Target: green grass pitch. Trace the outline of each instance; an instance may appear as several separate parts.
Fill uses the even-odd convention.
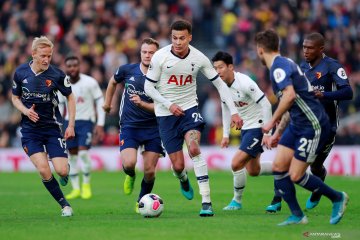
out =
[[[190,201],[185,199],[180,193],[179,184],[171,172],[158,172],[156,182],[153,191],[164,199],[165,210],[159,218],[151,219],[146,219],[135,213],[134,207],[143,173],[138,172],[135,189],[132,195],[126,197],[123,193],[124,172],[96,172],[92,174],[93,199],[87,200],[78,199],[70,201],[74,210],[75,214],[72,218],[60,218],[60,208],[45,189],[36,173],[0,173],[0,239],[88,239],[197,239],[245,239],[331,239],[331,234],[339,234],[341,239],[360,239],[360,178],[352,177],[328,177],[326,182],[335,188],[347,192],[351,198],[345,216],[338,225],[330,225],[329,221],[331,210],[331,204],[329,200],[323,197],[318,207],[310,212],[305,212],[310,222],[306,225],[279,227],[275,225],[285,219],[290,215],[288,208],[284,203],[281,213],[274,215],[265,214],[264,209],[272,198],[273,184],[271,176],[257,177],[249,177],[243,199],[243,209],[235,212],[226,212],[221,209],[232,199],[232,176],[231,172],[210,171],[211,192],[215,216],[211,218],[200,218],[198,214],[200,209],[200,196],[193,171],[189,174],[195,193],[194,199]],[[304,206],[309,193],[301,188],[297,187],[297,194],[300,204]],[[66,194],[72,189],[69,185],[62,189]],[[308,237],[303,235],[309,233]]]

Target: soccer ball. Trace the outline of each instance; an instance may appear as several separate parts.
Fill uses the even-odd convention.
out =
[[[147,218],[159,217],[162,213],[164,208],[163,200],[157,195],[153,193],[150,193],[145,195],[140,199],[139,204],[139,211],[141,215]]]

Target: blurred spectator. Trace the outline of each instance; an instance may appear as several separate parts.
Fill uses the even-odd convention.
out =
[[[252,77],[269,97],[272,93],[266,72],[257,59],[253,39],[256,32],[269,28],[275,28],[281,37],[281,52],[299,62],[302,58],[302,42],[305,34],[315,31],[322,33],[326,39],[326,54],[340,61],[345,67],[355,93],[354,101],[342,103],[340,107],[342,118],[360,111],[360,4],[359,0],[242,0],[108,0],[89,1],[85,0],[33,0],[25,1],[4,0],[0,2],[0,83],[7,89],[11,88],[12,76],[16,66],[20,63],[28,60],[30,45],[34,37],[46,34],[55,44],[53,64],[61,66],[65,57],[70,54],[80,56],[82,63],[81,72],[96,76],[101,87],[105,88],[109,79],[119,65],[138,61],[139,41],[145,37],[155,37],[162,47],[170,44],[169,27],[173,20],[181,17],[193,22],[194,28],[192,44],[209,55],[220,49],[231,52],[234,58],[236,68]],[[0,133],[5,140],[8,134],[10,139],[16,138],[16,130],[12,129],[17,123],[15,118],[8,117],[5,126],[2,119]],[[207,106],[202,112],[209,112],[205,109],[214,100],[208,91],[199,91],[200,106]],[[110,131],[109,136],[113,136],[118,123],[118,116],[114,114],[107,118],[106,128]],[[357,143],[359,134],[353,125],[343,131],[346,136],[351,136],[348,144]],[[6,110],[10,100],[9,95],[3,93],[1,108]],[[207,117],[211,127],[218,117],[213,114]],[[221,128],[217,127],[215,133],[221,136]],[[208,83],[199,79],[199,83],[203,85]],[[215,143],[212,137],[210,141],[203,144]],[[107,144],[115,141],[109,140]]]

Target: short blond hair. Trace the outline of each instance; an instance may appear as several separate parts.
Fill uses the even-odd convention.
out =
[[[32,51],[36,51],[38,49],[36,48],[50,47],[52,50],[54,45],[46,36],[41,36],[39,37],[35,37],[32,43]]]

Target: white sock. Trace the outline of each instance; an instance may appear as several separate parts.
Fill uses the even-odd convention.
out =
[[[197,178],[197,183],[198,181],[200,195],[202,196],[202,202],[210,203],[211,202],[210,193],[210,188],[209,181],[207,164],[203,158],[202,159],[201,154],[198,155],[192,158],[194,165],[194,171]]]
[[[233,173],[234,187],[234,198],[233,198],[236,202],[241,203],[242,199],[243,192],[246,184],[247,178],[246,173],[246,169],[244,168]]]
[[[74,190],[78,190],[80,189],[79,176],[78,171],[78,167],[77,163],[78,155],[73,155],[69,154],[69,158],[70,170],[69,174],[70,178],[70,181]]]
[[[83,181],[83,183],[90,183],[90,179],[91,165],[91,161],[88,150],[80,150],[79,152],[79,156],[82,162]]]
[[[173,170],[172,165],[171,168],[173,171],[173,175],[178,178],[181,182],[185,182],[188,178],[186,170],[184,168],[183,171],[180,173],[178,173]]]
[[[260,162],[260,165],[261,167],[259,175],[272,175],[272,162],[270,161],[263,161],[265,162]]]

